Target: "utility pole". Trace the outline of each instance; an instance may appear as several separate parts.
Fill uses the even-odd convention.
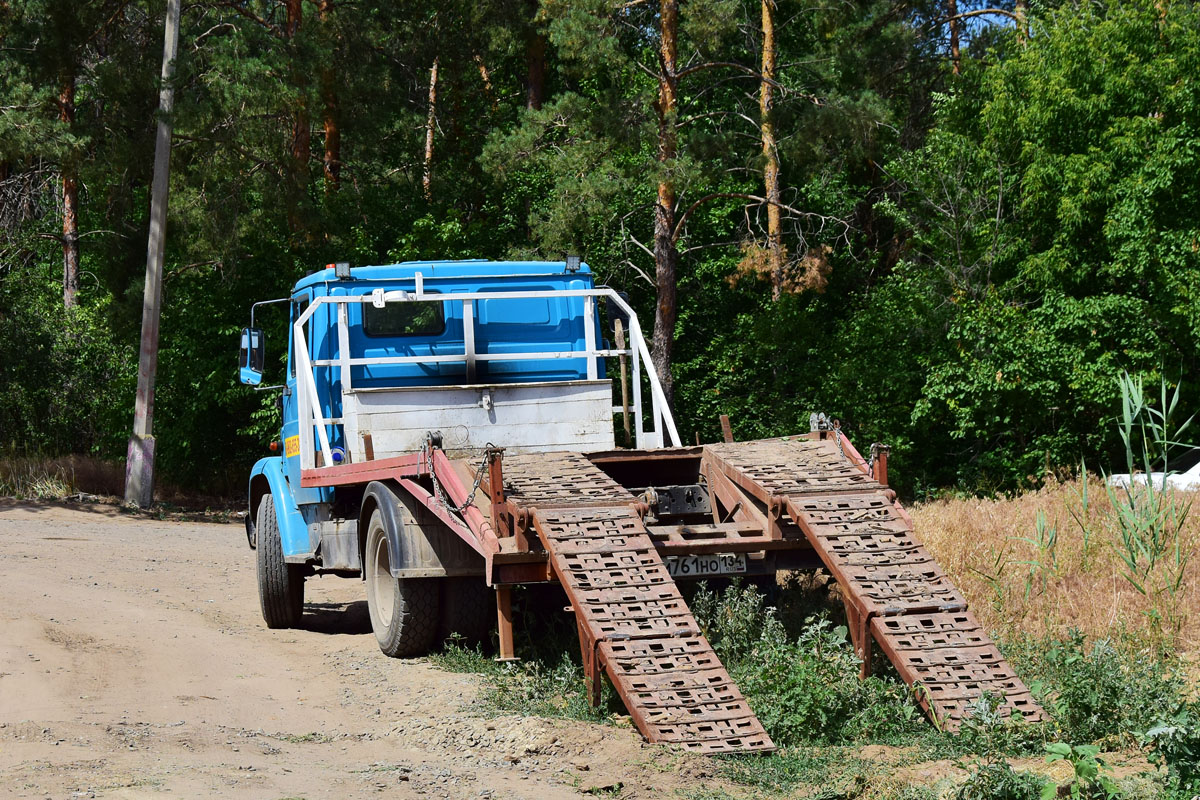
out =
[[[170,116],[173,106],[173,75],[178,46],[181,0],[168,0],[166,14],[160,91],[145,280],[137,391],[133,432],[128,445],[126,471],[125,502],[147,508],[152,502],[154,482],[155,444],[152,425],[161,309],[161,284],[164,258],[170,151],[172,128]]]

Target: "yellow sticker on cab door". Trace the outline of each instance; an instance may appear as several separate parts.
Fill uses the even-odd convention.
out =
[[[298,455],[300,448],[298,435],[285,438],[285,453],[286,457],[293,457]]]

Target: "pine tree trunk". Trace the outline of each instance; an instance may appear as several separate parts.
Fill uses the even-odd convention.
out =
[[[544,96],[546,43],[545,37],[535,28],[531,28],[526,44],[526,108],[532,110],[536,110],[541,108]],[[537,3],[533,3],[534,11]]]
[[[774,0],[762,0],[761,5],[763,33],[763,43],[760,88],[760,119],[762,148],[764,159],[764,184],[765,196],[768,201],[767,212],[767,235],[769,264],[771,274],[773,299],[777,301],[781,297],[784,274],[784,254],[782,240],[780,203],[781,199],[780,170],[773,113],[774,89],[776,70],[776,48],[774,22]]]
[[[676,291],[678,254],[674,236],[676,204],[676,189],[674,179],[670,172],[677,156],[677,62],[678,0],[660,0],[660,15],[661,25],[659,91],[657,103],[658,120],[658,147],[659,179],[655,209],[654,248],[657,301],[652,342],[652,361],[661,381],[668,404],[673,404],[672,350],[677,313]]]
[[[322,88],[324,144],[323,173],[326,194],[335,193],[340,182],[341,160],[341,135],[339,123],[339,102],[334,80],[333,70],[327,66],[323,66],[321,76]],[[319,18],[323,24],[328,24],[333,0],[319,0]]]
[[[425,197],[427,201],[432,201],[432,166],[434,150],[434,139],[436,120],[438,74],[439,68],[439,58],[435,57],[430,72],[428,99],[428,111],[427,115],[422,184]]]
[[[953,74],[957,75],[961,73],[960,52],[960,33],[958,15],[958,5],[957,0],[947,0],[946,12],[949,20],[950,46]]]
[[[77,304],[77,295],[79,284],[78,177],[75,166],[69,158],[61,168],[63,204],[63,231],[62,240],[64,272],[63,277],[63,297],[64,307],[71,308]],[[68,128],[74,125],[76,111],[75,104],[76,83],[73,71],[65,78],[58,100],[60,119]]]
[[[288,179],[288,206],[287,213],[289,228],[294,232],[300,231],[303,226],[299,211],[301,201],[307,190],[311,152],[310,119],[305,90],[307,81],[302,72],[293,65],[292,76],[294,88],[301,94],[293,111],[290,153],[291,160]],[[285,34],[289,40],[294,38],[302,23],[303,8],[301,0],[286,0],[286,13]]]
[[[1028,38],[1028,28],[1029,0],[1016,0],[1015,5],[1015,13],[1017,17],[1017,33],[1018,41],[1023,44],[1027,42]]]

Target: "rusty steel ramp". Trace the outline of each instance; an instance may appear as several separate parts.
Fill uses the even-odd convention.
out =
[[[941,727],[956,729],[972,704],[986,692],[1002,699],[999,714],[1039,721],[1044,713],[968,609],[964,598],[914,534],[910,521],[894,499],[894,495],[851,459],[838,432],[830,432],[827,439],[799,438],[706,445],[704,470],[711,484],[727,481],[764,506],[773,526],[786,515],[803,533],[841,587],[855,649],[863,660],[865,674],[869,671],[872,638],[890,659],[905,682],[914,687],[918,701]]]
[[[649,742],[670,744],[689,751],[704,753],[773,751],[773,743],[704,636],[663,563],[637,511],[635,497],[578,453],[542,453],[506,457],[503,464],[505,496],[519,518],[535,531],[576,614],[585,669],[593,702],[599,701],[601,672],[606,672],[640,732]]]

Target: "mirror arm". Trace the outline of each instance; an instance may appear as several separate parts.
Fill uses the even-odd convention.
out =
[[[252,303],[250,315],[250,326],[251,328],[255,327],[254,321],[255,315],[255,311],[259,306],[282,303],[290,302],[292,298],[288,297],[286,298],[282,298],[264,301],[260,301],[253,304]]]

